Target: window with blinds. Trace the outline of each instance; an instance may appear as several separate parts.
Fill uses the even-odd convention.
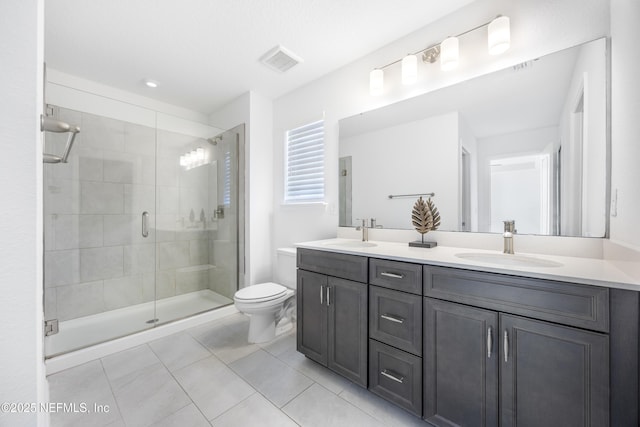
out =
[[[286,136],[285,188],[284,203],[316,202],[324,200],[324,121],[321,120],[287,131]]]

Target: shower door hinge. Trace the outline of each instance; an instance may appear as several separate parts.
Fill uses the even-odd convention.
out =
[[[47,336],[53,335],[58,333],[59,331],[58,319],[53,319],[51,320],[45,320],[44,325],[44,335]]]

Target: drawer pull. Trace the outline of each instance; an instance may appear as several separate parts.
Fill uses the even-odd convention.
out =
[[[504,332],[503,348],[504,350],[504,358],[505,362],[508,362],[509,354],[509,339],[508,332],[506,329]]]
[[[388,272],[381,272],[380,275],[383,276],[396,279],[403,279],[404,277],[404,275],[403,274],[399,274]]]
[[[404,323],[404,319],[402,318],[387,314],[383,314],[379,316],[381,317],[381,318],[392,322],[402,324]]]
[[[387,371],[386,369],[382,371],[381,370],[380,374],[392,380],[401,384],[403,383],[404,379],[405,378],[401,376],[399,377],[391,373],[393,371]]]
[[[491,356],[493,344],[492,327],[488,327],[487,332],[487,358],[491,359]]]

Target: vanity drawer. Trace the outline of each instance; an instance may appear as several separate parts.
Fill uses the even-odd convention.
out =
[[[460,270],[451,268],[424,266],[424,295],[431,297],[495,310],[603,332],[609,332],[609,290],[606,288],[546,280],[518,277],[499,274]]]
[[[397,261],[393,261],[371,258],[369,266],[369,283],[375,285],[392,289],[411,293],[421,295],[422,279],[422,266],[419,264],[414,264]]]
[[[410,411],[418,416],[422,416],[422,359],[410,354],[370,339],[369,346],[369,390],[374,393]]]
[[[297,267],[305,270],[336,277],[360,282],[367,283],[368,275],[368,258],[359,256],[339,253],[320,251],[302,248],[297,248]]]
[[[419,356],[421,356],[422,352],[422,297],[375,286],[369,286],[369,337]]]

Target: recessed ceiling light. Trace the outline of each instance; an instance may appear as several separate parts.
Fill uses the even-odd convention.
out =
[[[158,83],[152,80],[147,79],[145,80],[144,81],[145,85],[150,88],[156,88],[158,87]]]

